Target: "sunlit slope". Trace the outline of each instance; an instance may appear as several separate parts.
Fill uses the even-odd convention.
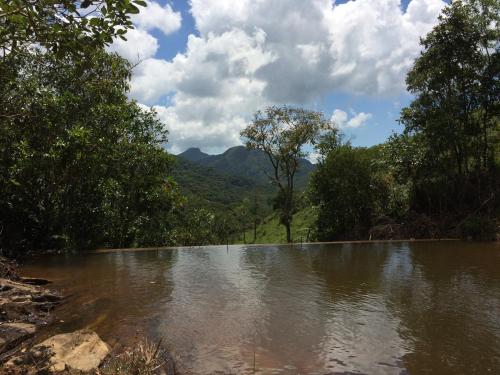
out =
[[[245,237],[246,243],[281,243],[286,243],[286,238],[285,227],[279,223],[278,214],[274,213],[264,219],[262,223],[257,228],[257,236],[255,242],[254,241],[254,233],[253,229],[245,231]],[[317,215],[314,207],[307,207],[297,212],[293,217],[292,226],[292,237],[294,242],[306,241],[308,232],[310,231],[310,240],[312,240]]]

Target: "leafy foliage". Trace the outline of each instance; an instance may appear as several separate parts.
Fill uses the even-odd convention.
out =
[[[61,57],[68,53],[75,55],[85,56],[87,48],[100,48],[112,42],[113,37],[119,37],[125,39],[126,30],[133,27],[130,16],[139,12],[139,7],[147,6],[144,0],[17,0],[13,1],[5,0],[0,0],[0,48],[3,54],[25,52],[25,48],[32,45],[37,45],[45,48]]]
[[[185,216],[193,216],[198,225],[190,223],[187,217],[181,220],[181,228],[177,231],[184,231],[183,235],[178,235],[177,243],[184,244],[199,245],[205,243],[217,244],[235,241],[238,236],[247,228],[255,225],[255,221],[271,212],[269,202],[273,194],[273,189],[269,186],[263,186],[250,179],[223,173],[217,170],[186,160],[182,157],[177,157],[174,166],[172,176],[176,181],[182,193],[187,198],[187,202],[183,208]],[[199,225],[206,232],[206,236],[196,232]],[[205,216],[206,220],[199,220],[197,216]],[[180,240],[181,236],[187,239],[187,241]]]
[[[130,68],[126,61],[116,56],[97,50],[83,62],[70,56],[63,58],[49,53],[9,54],[0,61],[0,123],[0,213],[1,245],[3,249],[89,248],[99,246],[124,246],[168,243],[169,216],[180,198],[175,183],[169,178],[172,160],[162,147],[167,135],[153,112],[144,110],[126,98]]]
[[[287,242],[291,242],[291,222],[293,217],[294,203],[295,176],[299,168],[301,158],[305,158],[309,154],[303,146],[316,144],[324,132],[336,132],[329,121],[325,119],[321,113],[292,107],[277,107],[271,106],[266,109],[264,113],[259,111],[255,115],[254,122],[240,133],[244,137],[247,148],[262,151],[266,154],[272,167],[272,172],[268,177],[273,184],[278,187],[279,191],[276,202],[278,203],[281,223],[285,226]]]
[[[394,159],[401,161],[398,167],[400,178],[410,178],[413,184],[412,203],[414,209],[434,216],[444,212],[456,212],[472,211],[480,208],[490,212],[497,207],[500,181],[498,165],[500,118],[500,30],[500,5],[498,1],[476,0],[472,1],[455,1],[444,10],[439,23],[422,41],[423,52],[408,75],[407,82],[409,91],[415,95],[415,100],[402,111],[401,121],[405,127],[404,135],[392,138]]]
[[[373,155],[373,150],[361,148],[353,148],[349,143],[337,147],[329,152],[326,158],[319,165],[311,180],[312,200],[318,207],[318,240],[339,240],[368,238],[368,234],[373,218],[379,216],[387,209],[389,196],[389,189],[377,164],[378,155]]]
[[[423,50],[407,77],[408,90],[416,97],[408,107],[403,109],[400,119],[405,128],[402,134],[392,136],[386,144],[368,149],[354,148],[349,145],[340,145],[334,138],[320,145],[320,163],[312,181],[313,196],[318,207],[318,237],[323,240],[368,238],[369,228],[382,219],[378,229],[389,228],[391,233],[397,227],[400,235],[410,237],[433,236],[443,231],[478,238],[494,237],[500,205],[499,141],[500,119],[500,37],[500,5],[499,1],[481,0],[464,1],[456,0],[445,8],[439,23],[422,41]]]
[[[299,209],[293,214],[293,218],[291,225],[292,241],[297,243],[309,241],[310,242],[317,240],[317,207],[308,204],[303,208]],[[262,218],[255,229],[255,240],[254,237],[254,229],[246,231],[245,235],[246,243],[261,243],[265,244],[286,243],[286,233],[283,232],[278,213],[275,212],[263,218]]]

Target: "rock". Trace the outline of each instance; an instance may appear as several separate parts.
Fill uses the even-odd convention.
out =
[[[1,354],[13,348],[22,342],[33,336],[36,330],[36,326],[34,324],[22,323],[4,323],[0,325],[0,354]]]
[[[39,352],[47,351],[49,357],[48,360],[52,371],[62,371],[66,368],[82,371],[90,371],[97,368],[108,354],[109,349],[106,343],[102,341],[95,332],[88,330],[80,330],[72,333],[60,334],[52,337],[35,346],[31,351],[34,356]]]
[[[39,286],[26,284],[21,282],[5,279],[0,279],[0,321],[25,321],[31,323],[41,322],[48,314],[48,312],[61,302],[62,297],[57,294]]]

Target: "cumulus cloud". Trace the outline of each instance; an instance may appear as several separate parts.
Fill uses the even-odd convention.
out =
[[[217,36],[211,34],[206,37],[189,36],[187,44],[187,50],[185,54],[178,54],[171,62],[155,59],[147,59],[136,68],[132,80],[132,94],[140,100],[152,104],[162,96],[174,90],[179,98],[178,102],[183,102],[185,97],[218,99],[223,100],[229,95],[235,95],[245,99],[242,95],[248,95],[251,87],[263,83],[255,77],[256,70],[274,60],[274,55],[264,49],[266,35],[262,30],[256,29],[252,34],[248,34],[238,29],[234,29]],[[235,88],[241,89],[236,92]]]
[[[156,107],[170,130],[171,148],[182,151],[183,147],[200,146],[205,150],[220,151],[224,148],[239,143],[239,131],[251,118],[253,112],[264,105],[285,103],[307,105],[333,91],[361,95],[397,96],[405,91],[404,78],[419,52],[419,38],[427,33],[437,21],[437,16],[446,3],[442,0],[411,0],[404,12],[400,0],[359,0],[336,4],[329,0],[263,0],[190,0],[191,12],[200,36],[189,35],[186,51],[169,61],[149,58],[136,68],[132,82],[132,96],[149,105],[168,102],[165,106]],[[149,12],[139,15],[137,25],[144,30],[160,26],[151,6]],[[363,112],[345,118],[341,126],[356,128],[367,122],[371,115]],[[172,13],[172,9],[167,5],[163,7],[155,4],[164,11]]]
[[[175,12],[169,4],[162,6],[156,2],[152,1],[147,1],[147,7],[141,9],[139,14],[133,16],[132,20],[137,27],[146,30],[159,29],[166,35],[170,34],[178,30],[181,26],[182,18],[180,12]]]
[[[138,29],[132,29],[127,32],[126,36],[127,40],[125,41],[118,38],[113,43],[108,49],[113,52],[117,52],[121,56],[132,62],[134,62],[154,56],[159,46],[157,39],[145,31]]]
[[[345,111],[338,109],[334,109],[331,119],[334,124],[340,129],[345,128],[357,128],[365,124],[368,120],[372,118],[372,114],[363,112],[357,113],[351,110],[351,117]]]
[[[262,107],[267,102],[263,94],[266,83],[255,76],[256,71],[270,62],[276,57],[271,52],[264,49],[267,34],[256,28],[251,35],[237,29],[224,32],[221,36],[210,35],[205,38],[191,35],[188,40],[186,53],[177,55],[171,62],[157,59],[147,59],[136,68],[132,81],[131,94],[145,104],[154,105],[163,95],[172,93],[171,106],[154,106],[160,117],[166,124],[170,132],[170,146],[173,152],[179,152],[190,146],[198,146],[209,152],[217,152],[240,143],[239,133],[247,123],[250,116],[256,108]]]
[[[156,53],[159,47],[159,43],[157,39],[147,31],[155,29],[159,29],[166,35],[170,34],[178,30],[181,26],[182,18],[180,13],[173,11],[170,5],[161,6],[157,3],[152,1],[147,1],[147,7],[141,7],[140,14],[132,16],[135,28],[128,30],[125,36],[127,40],[125,41],[117,37],[108,48],[109,51],[114,52],[134,63],[144,59],[153,57]]]

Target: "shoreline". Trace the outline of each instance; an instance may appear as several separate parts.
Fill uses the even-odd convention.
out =
[[[161,346],[161,342],[153,343],[146,337],[136,337],[135,345],[124,345],[119,342],[111,345],[102,340],[94,330],[84,328],[47,337],[39,334],[44,328],[54,324],[54,310],[67,302],[66,297],[46,286],[52,282],[45,279],[23,277],[18,271],[19,265],[13,261],[0,256],[0,374],[13,375],[27,375],[47,373],[100,375],[131,374],[152,374],[155,369],[162,374],[175,374],[175,365],[169,353]]]
[[[84,252],[81,254],[101,254],[118,252],[155,251],[202,248],[235,247],[235,246],[256,247],[268,246],[279,247],[291,246],[312,245],[326,245],[330,244],[334,245],[336,244],[340,245],[345,244],[366,244],[389,243],[400,243],[439,242],[468,241],[458,238],[436,238],[434,239],[431,238],[427,239],[404,239],[382,240],[362,240],[340,241],[308,242],[276,243],[243,244],[230,244],[208,245],[178,246],[143,247],[131,248],[101,248]]]

